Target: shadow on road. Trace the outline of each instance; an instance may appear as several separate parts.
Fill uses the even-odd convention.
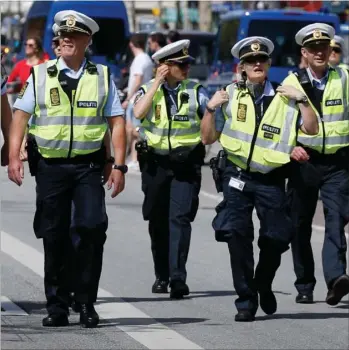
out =
[[[269,316],[256,316],[256,321],[270,320],[285,319],[302,319],[307,320],[307,319],[311,320],[332,319],[339,319],[343,318],[348,319],[348,312],[342,313],[336,313],[332,312],[326,313],[312,313],[308,312],[310,313],[299,313],[291,314],[293,313],[285,314],[277,314]]]
[[[99,327],[132,326],[149,326],[154,325],[154,329],[158,329],[160,327],[154,323],[154,320],[159,323],[169,326],[185,324],[198,323],[207,321],[209,319],[203,318],[184,318],[186,317],[178,318],[173,318],[155,318],[154,319],[150,318],[119,318],[113,319],[101,320]],[[137,331],[137,327],[133,328],[132,327],[132,331]]]

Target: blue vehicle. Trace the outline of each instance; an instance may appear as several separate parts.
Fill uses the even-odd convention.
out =
[[[220,86],[229,84],[234,78],[237,68],[238,60],[233,58],[231,54],[231,49],[235,43],[244,38],[250,36],[263,36],[268,38],[274,43],[275,47],[272,57],[272,66],[269,72],[269,77],[272,82],[279,83],[288,75],[289,71],[294,69],[298,66],[300,58],[300,48],[295,41],[295,34],[303,27],[310,24],[318,22],[326,23],[334,27],[337,32],[339,29],[339,18],[335,15],[316,12],[309,12],[298,10],[276,10],[254,11],[238,10],[227,13],[221,16],[221,22],[217,34],[217,44],[215,50],[215,56],[213,65],[211,67],[211,76],[207,83],[211,96]]]
[[[111,73],[115,76],[119,76],[119,68],[117,63],[125,49],[130,35],[129,29],[129,25],[126,8],[123,1],[35,1],[29,11],[27,16],[26,23],[23,29],[22,37],[26,38],[29,36],[39,36],[42,40],[45,52],[49,54],[50,58],[55,57],[51,47],[51,43],[53,36],[52,28],[54,21],[54,17],[57,12],[64,10],[74,10],[83,13],[92,18],[98,23],[100,30],[93,37],[92,45],[90,46],[91,60],[97,63],[106,65],[111,69]],[[24,44],[19,50],[19,59],[24,58]]]
[[[349,64],[349,22],[340,25],[340,31],[339,35],[344,39],[344,46],[345,44],[343,59],[343,63],[348,64]]]

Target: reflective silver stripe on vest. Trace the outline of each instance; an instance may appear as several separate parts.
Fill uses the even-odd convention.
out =
[[[98,103],[97,116],[102,116],[103,114],[103,104],[104,100],[106,97],[105,81],[105,77],[104,73],[103,66],[99,64],[97,64],[98,80]]]
[[[37,76],[34,77],[37,81],[36,85],[37,89],[34,88],[37,95],[37,100],[38,106],[40,110],[40,116],[47,116],[47,110],[45,101],[46,93],[46,85],[47,67],[47,63],[43,63],[45,64],[40,64],[38,67],[38,72]],[[36,124],[37,126],[37,124],[36,120],[34,124]],[[39,118],[34,118],[37,119]]]
[[[301,137],[298,137],[298,140],[301,144],[311,146],[315,146],[322,147],[323,143],[323,139],[318,137],[312,138],[308,138],[303,136],[299,136]],[[326,137],[326,145],[340,145],[349,143],[349,135],[344,135],[342,136]]]
[[[35,139],[39,147],[54,149],[58,150],[59,149],[64,149],[69,150],[70,146],[70,141],[58,140],[49,140],[39,137],[35,135]],[[92,150],[101,148],[102,142],[100,141],[74,141],[73,139],[72,145],[72,149],[75,150]]]
[[[44,126],[65,125],[69,125],[70,127],[71,120],[71,116],[57,116],[59,117],[54,116],[50,117],[46,116],[47,117],[39,117],[35,118],[35,123],[32,123],[38,126]],[[105,124],[105,118],[101,116],[95,117],[80,117],[73,116],[73,124],[76,125],[101,125]]]
[[[337,113],[333,114],[323,115],[322,121],[323,120],[325,122],[333,122],[345,120],[344,115],[346,114],[342,113]]]

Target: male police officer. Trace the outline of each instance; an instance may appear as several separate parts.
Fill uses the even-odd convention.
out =
[[[98,315],[94,309],[102,266],[103,246],[106,239],[107,220],[104,189],[101,182],[101,172],[106,160],[103,151],[103,139],[109,124],[112,133],[115,161],[108,180],[108,187],[114,186],[112,198],[124,189],[125,157],[125,125],[123,113],[114,83],[109,76],[107,67],[87,61],[84,57],[86,49],[93,35],[99,28],[96,22],[83,14],[73,11],[62,11],[57,13],[54,20],[59,25],[60,37],[61,57],[34,67],[31,74],[14,106],[17,110],[11,128],[9,178],[20,186],[23,178],[23,165],[19,158],[19,149],[30,114],[35,116],[29,130],[28,153],[31,170],[36,176],[37,190],[37,205],[34,223],[34,230],[37,238],[43,238],[45,254],[45,292],[47,300],[48,316],[43,319],[43,326],[68,326],[68,293],[71,286],[66,284],[65,271],[65,247],[71,221],[71,208],[74,204],[72,239],[76,253],[76,275],[75,298],[81,305],[80,322],[83,327],[96,327],[99,321]]]
[[[200,136],[200,125],[208,99],[207,95],[202,86],[188,79],[189,66],[192,59],[188,53],[190,40],[182,40],[171,44],[167,45],[155,53],[152,57],[159,65],[155,79],[143,86],[136,97],[134,111],[135,117],[142,120],[140,132],[146,154],[140,157],[140,165],[142,173],[142,188],[145,195],[143,206],[143,215],[145,220],[149,220],[149,230],[155,269],[156,280],[152,288],[152,293],[167,293],[167,287],[170,278],[171,298],[180,298],[190,293],[186,281],[187,274],[185,268],[189,250],[191,231],[191,223],[195,218],[198,207],[198,198],[201,182],[201,167],[205,153]]]
[[[331,54],[329,60],[330,65],[333,67],[337,67],[349,70],[349,66],[347,64],[341,63],[344,54],[345,47],[343,38],[337,35],[335,35],[330,44],[331,48]]]
[[[294,267],[297,278],[295,285],[299,293],[296,299],[296,303],[313,303],[313,292],[316,281],[314,273],[314,262],[311,244],[312,222],[317,205],[318,195],[320,189],[325,215],[325,236],[322,254],[323,269],[328,291],[326,302],[330,305],[336,305],[349,291],[349,278],[346,274],[346,252],[347,248],[344,230],[347,220],[340,215],[341,203],[339,194],[341,184],[348,183],[349,122],[348,109],[349,84],[348,70],[329,67],[329,59],[331,52],[330,43],[334,36],[334,28],[326,24],[316,23],[302,28],[296,35],[296,41],[302,48],[302,54],[307,60],[309,66],[295,74],[290,74],[284,82],[303,90],[308,97],[311,105],[318,117],[320,128],[319,133],[314,136],[305,135],[301,129],[298,134],[298,144],[302,147],[295,147],[292,154],[292,158],[303,163],[295,165],[295,173],[290,177],[288,188],[293,218],[296,228],[296,233],[292,245]],[[347,204],[349,197],[347,192],[346,197]]]

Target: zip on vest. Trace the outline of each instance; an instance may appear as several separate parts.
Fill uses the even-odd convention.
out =
[[[77,90],[76,88],[75,92],[73,89],[72,93],[71,108],[71,128],[70,139],[70,143],[69,147],[68,156],[67,158],[70,158],[72,150],[73,140],[73,114],[75,98],[75,94]],[[80,81],[79,79],[78,86]]]

